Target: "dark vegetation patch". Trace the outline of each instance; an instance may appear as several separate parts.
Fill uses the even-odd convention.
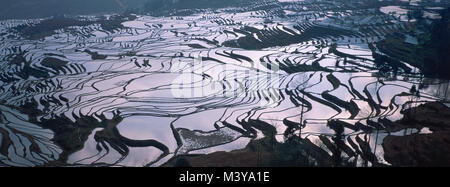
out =
[[[5,58],[10,60],[8,60],[8,65],[15,65],[19,67],[20,67],[16,73],[17,77],[9,74],[5,72],[0,73],[0,80],[4,82],[11,82],[16,81],[22,79],[27,79],[31,76],[38,78],[47,78],[49,77],[49,73],[45,68],[33,67],[31,65],[31,60],[27,60],[24,55],[28,52],[27,51],[23,51],[20,49],[16,49],[15,53],[8,56],[8,57]]]
[[[0,153],[3,155],[8,155],[8,149],[11,144],[12,146],[12,141],[10,137],[9,138],[9,134],[5,129],[1,128],[0,129],[0,135],[2,135],[2,139],[0,139],[1,140],[0,145]]]
[[[8,55],[3,58],[7,63],[8,66],[16,66],[15,69],[15,74],[11,74],[7,72],[0,72],[0,80],[4,82],[11,82],[21,80],[26,80],[31,76],[39,79],[43,79],[50,78],[50,73],[58,75],[61,74],[73,73],[72,69],[76,72],[84,71],[86,70],[83,65],[75,64],[71,64],[66,60],[64,55],[49,53],[44,54],[45,58],[42,59],[39,64],[43,66],[31,63],[35,60],[32,57],[25,58],[28,52],[27,50],[23,50],[19,47],[13,47],[10,49],[14,52]],[[79,68],[73,68],[77,66]],[[9,67],[7,68],[13,68]]]
[[[187,46],[188,46],[195,49],[202,49],[207,48],[199,44],[187,44]]]
[[[387,63],[394,64],[398,64],[398,61],[401,60],[420,69],[425,76],[433,78],[437,78],[450,79],[450,75],[447,70],[450,70],[450,58],[448,54],[450,50],[450,8],[445,10],[441,14],[442,18],[433,22],[429,27],[424,26],[422,29],[425,33],[418,36],[419,44],[417,45],[411,44],[404,41],[404,38],[394,34],[389,36],[385,39],[376,43],[377,48],[382,52],[386,54],[392,59]],[[377,55],[376,57],[381,61],[385,61],[385,57]]]
[[[94,24],[99,24],[103,30],[111,32],[115,31],[117,29],[123,28],[122,22],[130,20],[134,20],[136,17],[132,15],[115,15],[107,19],[106,17],[101,17],[96,20],[86,20],[79,18],[59,17],[55,17],[41,21],[40,23],[33,25],[20,25],[12,29],[23,37],[27,39],[36,40],[42,39],[49,36],[55,34],[55,31],[61,29],[65,29],[69,27],[78,26],[86,26]]]
[[[126,13],[122,14],[113,16],[108,19],[104,17],[103,17],[99,20],[95,21],[96,24],[100,24],[103,30],[105,30],[111,32],[115,31],[115,30],[124,28],[122,24],[122,22],[135,20],[137,17],[134,15]]]
[[[168,15],[175,12],[177,16],[189,15],[196,12],[195,9],[205,9],[210,8],[215,9],[241,5],[249,1],[249,0],[193,0],[176,0],[172,1],[164,0],[149,0],[144,7],[144,11],[149,13],[153,15]],[[254,1],[255,0],[251,0],[250,1]]]
[[[25,62],[26,62],[26,60],[23,55],[24,54],[16,54],[16,56],[15,54],[9,62],[9,65],[15,65],[19,66]]]
[[[344,53],[337,50],[337,44],[335,43],[333,43],[330,47],[328,52],[344,58],[348,58],[355,59],[363,60],[363,61],[367,59],[360,57],[359,57],[355,55]]]
[[[69,62],[61,60],[57,58],[51,57],[46,57],[46,58],[42,60],[41,65],[42,65],[46,67],[55,68],[59,68],[64,66]]]
[[[372,57],[374,58],[374,62],[376,66],[381,73],[387,73],[391,72],[395,75],[397,75],[400,68],[401,69],[406,73],[409,73],[413,70],[407,66],[400,61],[399,59],[376,52],[375,46],[371,43],[368,45],[372,52]]]
[[[83,51],[87,53],[91,56],[92,61],[93,60],[102,60],[107,58],[107,55],[102,55],[97,52],[93,52],[87,49]]]
[[[59,18],[54,18],[45,20],[37,24],[32,26],[26,25],[20,25],[14,28],[20,35],[28,39],[36,40],[41,39],[54,34],[56,29],[57,30],[72,26],[85,26],[90,25],[90,21],[83,21],[71,18],[63,18],[57,17]]]
[[[0,19],[19,19],[40,18],[58,15],[67,15],[73,16],[75,15],[102,14],[121,13],[128,10],[141,9],[148,0],[122,0],[118,1],[112,0],[41,0],[37,1],[31,0],[2,0],[2,6],[0,6]]]
[[[244,27],[238,31],[246,36],[241,37],[235,40],[230,40],[223,43],[224,46],[229,47],[248,49],[261,49],[270,47],[291,45],[292,44],[306,42],[316,38],[322,38],[326,37],[335,38],[345,36],[358,36],[359,34],[352,31],[333,27],[313,26],[305,28],[302,28],[298,26],[293,26],[297,31],[302,33],[299,34],[287,28],[283,28],[283,30],[277,27],[273,28],[265,29],[259,29],[251,27]],[[258,38],[258,39],[254,37],[255,34]]]

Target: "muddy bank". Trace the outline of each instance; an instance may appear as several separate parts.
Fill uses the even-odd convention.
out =
[[[394,166],[433,166],[437,167],[442,166],[450,166],[450,131],[444,132],[435,132],[431,134],[416,134],[404,136],[389,136],[384,139],[383,145],[385,152],[385,159],[389,161]]]
[[[177,156],[171,159],[161,167],[288,167],[299,166],[297,167],[316,166],[322,167],[329,166],[333,166],[332,156],[322,149],[307,139],[291,138],[284,143],[278,143],[273,138],[268,137],[258,140],[254,140],[249,143],[245,149],[228,152],[218,152],[202,155],[183,155]]]
[[[404,118],[399,123],[403,125],[403,129],[408,128],[415,128],[417,129],[428,128],[432,133],[424,134],[413,134],[405,136],[400,136],[388,135],[383,141],[383,146],[385,153],[385,159],[394,166],[450,166],[450,109],[441,103],[434,102],[432,103],[427,103],[414,108],[409,109],[404,112]]]

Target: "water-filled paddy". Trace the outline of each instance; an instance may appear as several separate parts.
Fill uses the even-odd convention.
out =
[[[278,142],[283,142],[290,136],[298,136],[308,140],[332,155],[327,143],[337,136],[337,131],[329,126],[330,120],[339,120],[348,123],[343,133],[343,143],[350,149],[341,156],[355,161],[357,166],[363,166],[367,160],[358,148],[367,144],[370,150],[378,159],[370,161],[371,165],[378,163],[390,165],[384,158],[383,138],[390,134],[385,128],[386,119],[392,122],[403,118],[401,111],[421,103],[437,101],[444,102],[449,100],[449,81],[425,78],[418,70],[409,72],[401,68],[396,72],[381,72],[373,57],[374,51],[369,45],[392,32],[405,32],[410,23],[402,21],[406,10],[398,6],[381,7],[381,13],[364,15],[357,11],[338,11],[341,16],[325,13],[314,4],[288,1],[277,8],[256,10],[238,8],[229,10],[210,11],[181,17],[177,16],[158,17],[138,15],[136,19],[122,22],[123,28],[107,31],[96,25],[67,28],[39,40],[24,39],[9,29],[21,24],[34,24],[41,20],[8,20],[0,22],[0,33],[9,32],[9,37],[1,36],[0,55],[2,59],[0,75],[0,143],[0,165],[21,166],[45,165],[58,160],[57,164],[137,166],[159,166],[176,155],[231,151],[244,148],[250,141],[273,135]],[[369,21],[358,23],[369,30],[358,29],[351,20],[362,17],[372,20],[387,19],[387,25],[372,25]],[[46,65],[41,62],[49,56],[68,63]],[[279,9],[286,9],[289,16],[275,16],[267,15]],[[407,35],[407,42],[417,45],[417,39]],[[307,16],[292,14],[307,9]],[[411,134],[417,131],[399,131],[391,133]],[[263,23],[264,19],[272,19],[274,23]],[[421,133],[431,133],[430,129],[422,129]],[[399,15],[388,16],[393,10]],[[16,56],[18,63],[11,63]],[[418,91],[411,93],[412,86]],[[407,67],[415,68],[401,61]]]

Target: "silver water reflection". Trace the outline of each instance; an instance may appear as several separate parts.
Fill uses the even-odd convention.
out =
[[[16,64],[1,63],[2,75],[16,77],[15,81],[1,81],[0,99],[5,106],[1,105],[0,137],[9,136],[12,142],[8,151],[0,152],[0,164],[5,165],[40,165],[52,160],[57,160],[62,150],[50,141],[53,133],[27,122],[28,116],[20,117],[20,113],[10,107],[21,107],[25,102],[36,101],[42,114],[35,118],[39,121],[64,116],[74,122],[82,116],[91,116],[101,122],[101,115],[112,120],[116,114],[124,119],[117,124],[118,131],[122,137],[133,140],[154,140],[168,147],[168,154],[153,146],[129,147],[129,154],[124,154],[111,144],[98,142],[94,136],[105,128],[95,128],[84,143],[83,148],[70,155],[67,164],[111,164],[121,166],[158,166],[175,155],[190,153],[209,153],[222,150],[227,151],[243,148],[252,139],[264,137],[263,133],[245,125],[247,121],[255,120],[267,123],[276,128],[278,142],[284,141],[286,131],[300,136],[320,145],[319,134],[330,138],[335,132],[326,125],[330,119],[338,119],[353,124],[360,123],[367,126],[367,120],[376,121],[384,117],[393,121],[401,118],[400,110],[416,103],[448,99],[448,83],[440,80],[423,79],[420,73],[391,75],[381,75],[375,66],[368,43],[381,39],[387,30],[400,31],[408,25],[400,20],[391,20],[392,26],[373,26],[374,22],[382,23],[393,18],[383,14],[364,15],[356,11],[339,12],[344,21],[335,18],[332,12],[321,12],[312,4],[300,4],[288,9],[299,8],[313,11],[304,14],[273,18],[274,23],[264,23],[268,16],[262,11],[246,11],[230,13],[225,10],[181,17],[162,17],[138,16],[137,20],[121,23],[126,27],[112,32],[104,31],[96,25],[77,27],[70,30],[61,30],[51,36],[39,41],[24,40],[18,37],[1,37],[1,56],[17,53],[15,47],[24,52],[24,57],[34,67],[51,72],[49,77],[39,78],[31,76],[25,79],[18,76],[23,67]],[[244,37],[243,32],[235,29],[245,26],[292,35],[301,34],[311,28],[342,28],[359,33],[352,26],[352,19],[361,19],[365,17],[372,21],[367,23],[379,36],[359,35],[347,35],[337,36],[321,35],[313,36],[308,41],[285,46],[277,46],[254,50],[223,47],[222,43]],[[382,130],[370,133],[345,128],[344,134],[351,139],[360,138],[367,140],[381,162],[385,162],[380,144],[387,133]],[[57,72],[41,64],[42,60],[49,55],[69,63]],[[9,20],[1,22],[0,32],[21,24],[30,24],[41,20]],[[336,51],[357,56],[351,62],[330,52],[333,43],[337,43]],[[420,97],[408,94],[412,86],[421,84],[425,85],[420,91]],[[106,59],[93,60],[85,49],[107,55]],[[296,124],[298,128],[288,129],[286,123]],[[254,35],[254,40],[263,41],[260,35]],[[35,143],[41,149],[31,149]],[[291,71],[299,67],[306,67],[297,71]],[[10,129],[28,128],[14,131]]]

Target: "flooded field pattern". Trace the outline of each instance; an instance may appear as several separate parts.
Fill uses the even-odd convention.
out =
[[[336,144],[341,150],[339,157],[358,166],[392,165],[384,156],[383,139],[389,135],[403,136],[434,133],[429,128],[389,128],[403,117],[403,111],[425,103],[438,101],[448,106],[450,81],[425,77],[418,68],[399,60],[395,66],[375,62],[377,58],[390,56],[379,49],[376,43],[392,33],[405,33],[407,43],[418,44],[417,38],[409,34],[416,31],[416,21],[406,18],[407,7],[394,5],[380,8],[356,8],[340,1],[257,1],[240,8],[202,9],[187,15],[174,11],[172,15],[159,16],[137,15],[128,20],[122,20],[118,28],[108,29],[98,23],[65,27],[38,38],[27,38],[11,30],[21,25],[32,26],[41,23],[45,19],[15,20],[0,21],[0,166],[161,166],[176,155],[202,154],[243,149],[252,141],[272,136],[281,144],[294,135],[318,147],[317,153],[336,159]],[[427,20],[439,19],[437,11],[449,5],[441,2],[434,7],[430,7],[425,15]],[[83,16],[76,19],[97,20],[95,16]],[[311,163],[320,163],[320,157],[311,156]]]

